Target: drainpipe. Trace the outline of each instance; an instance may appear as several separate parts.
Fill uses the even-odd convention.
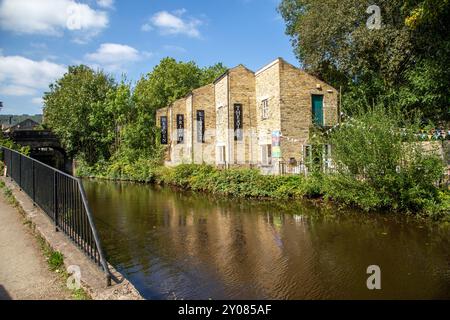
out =
[[[252,134],[253,136],[252,125],[252,116],[250,104],[250,100],[251,99],[247,98],[247,102],[249,111],[249,123],[250,147],[250,156],[249,163],[251,168],[253,165],[253,139]],[[255,101],[256,99],[256,93],[255,95]],[[245,153],[244,156],[245,158]],[[245,144],[244,145],[245,147]]]
[[[191,115],[191,162],[193,165],[194,161],[194,107],[193,109],[194,103],[194,95],[192,92],[190,98],[191,99],[190,103]]]
[[[231,99],[230,86],[230,76],[228,73],[227,78],[227,141],[228,139],[227,148],[228,149],[227,156],[228,159],[226,167],[229,168],[231,160],[231,153],[230,124],[230,103]]]

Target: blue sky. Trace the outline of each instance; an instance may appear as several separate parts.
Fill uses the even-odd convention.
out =
[[[0,100],[5,104],[1,114],[41,113],[42,107],[41,97],[50,83],[62,75],[69,65],[84,63],[95,68],[100,68],[119,77],[124,72],[129,80],[136,81],[143,74],[149,72],[165,55],[184,61],[194,60],[199,66],[206,66],[221,61],[230,68],[241,63],[253,70],[257,70],[277,57],[282,57],[292,64],[298,65],[288,38],[284,33],[286,26],[276,10],[279,0],[136,0],[130,1],[110,0],[0,0]]]

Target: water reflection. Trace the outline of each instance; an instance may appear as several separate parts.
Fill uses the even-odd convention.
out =
[[[146,185],[97,181],[85,181],[86,192],[94,212],[101,237],[110,261],[125,274],[145,297],[151,299],[254,299],[403,298],[450,298],[450,236],[447,231],[432,227],[422,227],[414,221],[389,216],[354,213],[337,213],[332,209],[323,209],[305,203],[265,202],[218,198]],[[382,290],[373,292],[366,289],[367,267],[373,264],[380,265],[382,273]]]

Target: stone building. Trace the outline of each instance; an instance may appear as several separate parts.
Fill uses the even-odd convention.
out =
[[[314,124],[326,127],[335,125],[338,120],[338,93],[336,89],[279,58],[255,72],[242,65],[230,69],[211,84],[194,90],[185,97],[176,101],[169,106],[157,111],[157,122],[161,130],[161,143],[166,146],[166,165],[174,165],[185,163],[203,163],[216,165],[220,167],[240,166],[247,167],[257,167],[266,173],[278,173],[287,166],[297,166],[305,163],[308,153],[310,131]]]

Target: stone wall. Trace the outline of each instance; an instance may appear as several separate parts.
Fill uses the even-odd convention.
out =
[[[258,144],[258,154],[257,158],[259,163],[262,164],[262,158],[263,146],[272,145],[272,131],[281,131],[281,122],[280,105],[281,101],[280,84],[280,66],[278,62],[277,63],[273,63],[262,70],[256,73],[256,104],[257,122]],[[262,104],[265,99],[268,103],[268,112],[267,117],[263,120],[262,113]],[[276,166],[277,159],[272,159],[272,164],[266,166]],[[266,167],[265,169],[270,171],[272,170]]]
[[[187,129],[191,124],[191,120],[188,118],[186,110],[186,98],[176,100],[172,105],[171,110],[171,136],[170,140],[171,142],[170,146],[171,154],[171,161],[173,165],[184,163],[190,163],[191,153],[189,146],[190,133]],[[177,115],[184,115],[184,140],[182,143],[178,143],[177,128]]]
[[[325,126],[331,126],[337,124],[338,93],[336,89],[314,77],[287,63],[279,59],[280,69],[281,103],[280,105],[282,138],[281,147],[283,161],[288,162],[292,157],[301,162],[303,145],[309,144],[309,131],[313,124],[312,119],[312,95],[323,95],[324,99],[324,122]]]
[[[167,164],[174,165],[182,163],[202,163],[233,166],[246,166],[259,165],[264,172],[277,174],[280,160],[288,163],[291,158],[301,162],[303,146],[309,143],[309,133],[312,126],[312,94],[324,95],[324,126],[336,125],[338,116],[338,92],[329,85],[289,64],[279,58],[255,73],[241,65],[229,70],[212,84],[194,90],[185,98],[177,100],[170,107],[157,110],[158,127],[160,116],[164,115],[168,117],[170,139],[166,156]],[[262,151],[270,152],[266,147],[272,144],[272,135],[273,131],[281,131],[281,158],[272,158],[272,152],[268,155],[272,160],[270,165],[262,162]],[[242,105],[242,125],[243,135],[242,140],[235,140],[234,123],[234,108],[236,104]],[[197,113],[200,109],[205,112],[205,143],[199,142],[197,138]],[[177,114],[184,114],[184,143],[177,143]],[[268,112],[266,120],[262,118],[262,104],[263,100],[268,100]],[[221,150],[225,150],[225,160],[221,161]]]
[[[216,164],[224,164],[220,158],[220,155],[217,148],[222,148],[224,145],[226,151],[225,162],[229,163],[229,150],[228,148],[229,144],[227,141],[229,140],[228,123],[228,89],[229,77],[228,73],[225,75],[214,84],[215,98],[216,120]]]
[[[231,156],[230,161],[230,165],[243,165],[256,164],[257,160],[257,144],[256,129],[257,123],[255,93],[255,77],[252,71],[241,65],[229,71],[230,84],[229,88],[230,92],[229,119],[230,152]],[[236,103],[242,105],[243,135],[243,139],[239,141],[234,140],[234,107]]]
[[[193,142],[193,162],[198,163],[215,164],[216,160],[215,156],[216,122],[216,115],[214,93],[214,84],[210,84],[192,91],[191,96],[193,108],[192,107],[193,126],[192,130]],[[197,127],[198,126],[197,119],[197,111],[203,110],[205,115],[205,126],[204,143],[199,142]]]

